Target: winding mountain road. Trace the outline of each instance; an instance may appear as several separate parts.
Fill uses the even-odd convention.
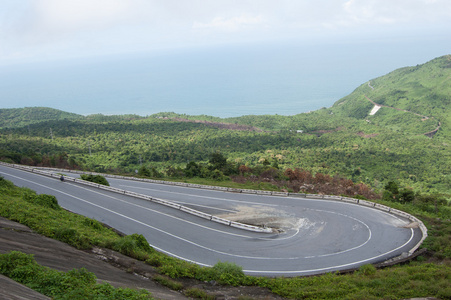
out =
[[[410,221],[386,212],[369,207],[344,202],[292,197],[280,197],[226,192],[108,178],[111,186],[175,202],[210,214],[244,222],[259,223],[280,229],[272,233],[251,232],[217,223],[185,213],[179,210],[148,201],[70,182],[61,182],[56,179],[0,165],[0,175],[19,186],[26,186],[38,192],[55,195],[60,205],[68,210],[103,222],[127,234],[141,233],[153,247],[172,256],[209,267],[220,261],[239,264],[247,274],[269,276],[291,276],[308,275],[352,268],[366,264],[380,262],[398,256],[414,247],[422,238],[421,230],[410,225]]]

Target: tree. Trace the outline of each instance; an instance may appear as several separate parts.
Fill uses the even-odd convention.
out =
[[[270,162],[265,158],[262,163],[265,167],[270,165]]]
[[[198,163],[191,161],[186,166],[184,172],[187,177],[197,177],[201,175],[201,168],[202,168]]]
[[[210,178],[218,181],[221,181],[225,179],[223,172],[217,169],[214,169],[210,174]]]
[[[407,188],[403,188],[400,192],[398,196],[398,201],[402,202],[403,203],[408,203],[413,202],[415,198],[415,194],[413,191],[413,190]]]
[[[166,175],[173,178],[179,178],[185,176],[184,172],[180,167],[176,167],[170,166],[166,168]]]
[[[397,183],[393,181],[389,181],[385,186],[384,188],[385,190],[390,192],[394,195],[397,195],[399,192],[399,188]]]
[[[399,201],[399,188],[397,183],[393,181],[389,181],[385,186],[384,189],[385,189],[382,196],[383,200],[390,201]]]
[[[141,166],[138,171],[138,175],[141,176],[146,177],[150,177],[151,175],[150,171],[144,166]]]
[[[221,170],[225,168],[227,164],[227,159],[223,154],[218,151],[213,153],[212,154],[211,152],[209,161],[210,167],[210,169],[213,170],[218,169],[216,170]]]

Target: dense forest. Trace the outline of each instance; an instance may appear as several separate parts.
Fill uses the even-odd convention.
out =
[[[396,182],[399,186],[423,193],[440,193],[450,198],[451,184],[451,84],[451,56],[447,55],[414,67],[403,68],[363,84],[352,93],[336,102],[332,107],[292,116],[269,115],[257,116],[252,115],[225,119],[207,116],[191,116],[172,113],[161,113],[145,117],[134,115],[111,116],[97,115],[83,116],[46,108],[0,109],[0,159],[8,162],[39,166],[52,166],[104,172],[135,174],[142,176],[179,178],[196,177],[218,180],[234,180],[240,182],[262,180],[271,184],[273,188],[309,192],[324,192],[314,187],[322,182],[341,182],[345,186],[353,186],[353,193],[373,197],[366,189],[380,195],[389,182]],[[312,180],[302,182],[294,180],[293,175],[307,172]],[[381,106],[375,114],[370,113],[375,105]]]

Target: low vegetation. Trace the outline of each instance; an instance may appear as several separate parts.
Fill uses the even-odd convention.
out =
[[[185,290],[184,294],[188,297],[194,298],[195,299],[214,300],[216,299],[216,297],[211,295],[209,295],[203,290],[196,288],[189,288]]]
[[[0,273],[41,293],[54,299],[77,299],[81,300],[94,299],[115,299],[119,300],[126,299],[136,300],[141,299],[153,299],[148,291],[142,290],[139,291],[127,288],[115,288],[111,285],[107,283],[97,284],[95,275],[85,269],[75,269],[68,272],[59,272],[37,264],[33,256],[16,251],[0,254]]]
[[[125,121],[86,119],[74,121],[70,120],[59,120],[39,123],[20,128],[0,128],[0,159],[6,162],[30,165],[76,169],[98,172],[129,174],[158,178],[167,177],[171,178],[192,177],[207,178],[220,181],[228,180],[233,176],[240,175],[239,168],[249,168],[253,172],[243,172],[252,179],[252,175],[259,176],[270,167],[284,171],[288,169],[301,169],[314,174],[319,173],[333,177],[338,176],[381,190],[388,181],[399,181],[402,185],[412,187],[415,191],[448,193],[451,188],[451,181],[448,168],[451,163],[450,140],[437,134],[433,139],[421,134],[408,134],[401,130],[396,130],[348,117],[340,117],[336,114],[330,115],[334,108],[286,118],[292,120],[281,129],[263,132],[239,131],[215,128],[201,123],[189,123],[151,117]],[[233,165],[232,169],[209,169],[211,154],[219,152]],[[300,133],[295,131],[305,125],[311,128]],[[251,118],[257,123],[261,117],[255,116]],[[448,130],[444,122],[440,131]],[[53,140],[48,133],[52,127]],[[252,119],[248,117],[242,121]]]
[[[101,184],[102,185],[109,186],[109,183],[104,176],[100,175],[84,174],[83,173],[80,177],[81,179],[95,183]]]

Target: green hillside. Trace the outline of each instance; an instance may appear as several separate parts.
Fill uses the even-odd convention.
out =
[[[412,134],[420,134],[432,131],[441,125],[435,137],[451,138],[451,55],[447,55],[435,59],[424,64],[411,67],[402,68],[363,84],[352,93],[334,104],[331,110],[339,115],[360,119],[365,119],[378,126],[382,126],[397,131],[401,131]],[[370,100],[382,106],[378,112],[371,116],[369,114],[374,105]]]
[[[11,128],[27,126],[27,125],[51,120],[76,119],[82,118],[83,116],[77,114],[66,112],[59,110],[51,108],[39,107],[27,107],[24,108],[0,109],[0,128]]]
[[[268,115],[221,119],[209,116],[190,116],[171,113],[161,113],[147,117],[132,115],[113,116],[95,115],[85,117],[46,108],[33,108],[1,110],[0,147],[0,159],[11,162],[38,165],[71,167],[104,172],[132,173],[143,167],[153,171],[145,174],[174,177],[191,176],[214,179],[243,174],[241,166],[247,167],[244,180],[266,175],[265,180],[270,182],[287,180],[283,171],[297,168],[316,174],[345,177],[356,183],[363,183],[381,192],[387,182],[392,181],[421,192],[451,194],[451,132],[450,128],[451,106],[450,67],[451,56],[447,55],[418,66],[403,68],[363,84],[352,93],[336,102],[332,107],[292,116]],[[216,173],[208,163],[212,153],[221,152],[228,160],[228,168]],[[375,104],[384,105],[373,115],[369,115]],[[200,167],[194,171],[187,163],[197,163]]]

